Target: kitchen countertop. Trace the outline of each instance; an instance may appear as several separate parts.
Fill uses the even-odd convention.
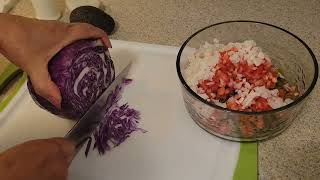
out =
[[[306,1],[298,0],[289,0],[283,1],[275,0],[263,1],[245,0],[241,1],[235,0],[200,0],[196,1],[188,0],[102,0],[108,13],[116,20],[119,26],[117,31],[109,38],[131,41],[178,46],[190,35],[197,30],[210,24],[228,20],[237,20],[239,19],[261,21],[273,24],[288,30],[295,34],[305,41],[311,48],[315,54],[318,60],[320,60],[320,0],[310,0]],[[320,116],[319,112],[320,102],[320,87],[318,83],[312,95],[306,104],[303,111],[297,118],[293,124],[282,134],[270,140],[259,143],[259,176],[261,180],[278,179],[320,179]],[[30,17],[34,17],[32,6],[29,0],[21,0],[11,13]],[[60,6],[64,6],[63,2],[59,0]]]

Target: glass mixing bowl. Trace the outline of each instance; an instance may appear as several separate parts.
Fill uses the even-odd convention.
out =
[[[308,97],[314,88],[318,77],[318,65],[315,56],[309,47],[300,38],[286,30],[266,23],[250,21],[229,21],[211,25],[199,30],[190,36],[182,45],[177,56],[176,66],[178,75],[181,83],[183,97],[186,108],[193,120],[201,127],[212,134],[227,139],[237,141],[254,141],[266,139],[274,136],[285,130],[293,121],[298,115]],[[218,39],[220,43],[226,44],[230,42],[242,42],[246,40],[254,40],[259,47],[269,56],[273,63],[290,83],[297,85],[300,95],[294,102],[280,108],[261,112],[246,112],[227,109],[216,105],[205,100],[192,90],[186,82],[184,76],[184,71],[187,64],[187,57],[193,54],[196,48],[198,48],[206,42],[213,43],[214,38]]]

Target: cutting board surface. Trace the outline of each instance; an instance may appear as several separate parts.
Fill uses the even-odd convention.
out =
[[[112,40],[113,47],[110,51],[118,71],[123,68],[121,61],[134,60],[129,77],[135,81],[125,89],[123,100],[141,112],[141,121],[140,126],[149,132],[135,132],[124,143],[102,156],[92,150],[88,157],[84,157],[84,147],[72,163],[69,176],[69,180],[85,180],[89,179],[98,180],[122,180],[126,179],[135,180],[193,180],[198,179],[205,180],[220,179],[218,180],[232,179],[239,155],[240,144],[223,140],[209,134],[196,125],[189,116],[184,106],[179,81],[176,74],[175,63],[178,48],[173,47]],[[5,111],[0,114],[0,151],[26,140],[62,136],[71,128],[74,122],[54,116],[44,110],[38,108],[29,95],[25,84]]]

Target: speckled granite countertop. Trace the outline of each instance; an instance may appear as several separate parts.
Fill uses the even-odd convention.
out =
[[[240,1],[236,0],[139,0],[103,0],[107,12],[113,16],[119,25],[119,30],[110,38],[132,41],[178,46],[193,32],[204,26],[222,21],[240,19],[261,21],[273,24],[279,26],[288,30],[300,37],[309,45],[314,52],[318,60],[320,60],[320,0],[288,0],[284,1],[274,0],[263,1],[247,0]],[[305,106],[303,111],[292,125],[281,135],[268,141],[259,143],[259,176],[261,180],[287,179],[320,180],[320,131],[320,89],[318,83],[311,97]],[[13,9],[12,13],[26,16],[33,17],[34,13],[31,4],[28,0],[21,0],[19,4]],[[63,2],[59,0],[63,6]]]

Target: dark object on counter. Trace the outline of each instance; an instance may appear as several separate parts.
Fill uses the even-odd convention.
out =
[[[113,18],[102,10],[98,8],[91,6],[82,6],[73,10],[70,15],[70,22],[78,22],[87,23],[97,27],[103,30],[109,35],[113,33],[115,26],[115,22]]]

